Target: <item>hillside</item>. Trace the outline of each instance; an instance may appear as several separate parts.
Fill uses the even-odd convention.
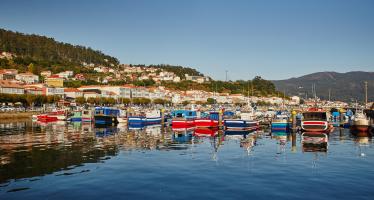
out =
[[[91,48],[77,45],[72,45],[67,43],[59,42],[51,38],[46,37],[33,34],[25,34],[2,29],[0,29],[0,52],[4,51],[13,53],[20,57],[31,60],[35,62],[41,61],[55,63],[69,63],[80,64],[83,62],[97,64],[109,64],[118,65],[119,61],[115,58],[107,55],[101,52],[96,50],[92,50]]]
[[[317,96],[323,99],[328,99],[329,95],[329,89],[331,92],[331,100],[338,100],[351,101],[356,99],[360,101],[364,101],[364,81],[368,81],[368,97],[369,101],[374,101],[374,92],[369,92],[374,90],[374,72],[351,71],[353,72],[342,73],[334,72],[319,72],[302,76],[297,78],[293,78],[285,80],[278,80],[272,81],[275,85],[278,90],[282,91],[286,91],[287,95],[298,95],[302,97],[312,97],[312,85],[315,84]]]

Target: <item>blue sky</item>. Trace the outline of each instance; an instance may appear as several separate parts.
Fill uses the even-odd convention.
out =
[[[208,0],[136,0],[130,1],[120,0],[98,1],[92,0],[72,1],[27,0],[23,1],[11,0],[1,0],[0,5],[0,27],[26,33],[33,33],[52,37],[59,41],[88,46],[120,59],[121,63],[144,64],[172,64],[192,67],[216,79],[225,79],[225,70],[228,70],[229,79],[247,79],[259,75],[267,79],[283,79],[320,71],[374,71],[374,1],[356,0],[255,0],[232,1]]]

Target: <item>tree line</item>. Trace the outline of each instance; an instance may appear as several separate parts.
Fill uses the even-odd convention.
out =
[[[14,103],[12,104],[19,103],[23,105],[21,106],[41,106],[45,104],[49,104],[56,103],[61,99],[60,97],[55,95],[53,96],[36,95],[30,94],[23,94],[19,95],[15,94],[6,94],[0,93],[0,103]]]
[[[0,29],[0,51],[10,52],[15,54],[18,56],[25,58],[27,57],[36,60],[57,62],[61,63],[68,62],[72,62],[76,64],[81,64],[82,62],[98,64],[111,64],[118,65],[119,63],[118,59],[110,56],[106,55],[100,51],[94,50],[89,47],[80,46],[56,41],[55,39],[43,36],[32,34],[25,34],[11,31],[3,29]]]

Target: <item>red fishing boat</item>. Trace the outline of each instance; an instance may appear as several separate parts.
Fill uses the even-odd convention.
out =
[[[66,120],[66,114],[64,110],[56,110],[58,111],[53,111],[48,113],[36,115],[36,117],[37,121],[46,122],[52,122],[60,120]]]
[[[206,128],[217,127],[219,122],[218,123],[219,117],[219,113],[217,112],[210,112],[208,117],[204,118],[195,119],[194,122],[196,127],[199,128]]]
[[[194,121],[196,118],[196,111],[184,110],[178,110],[172,112],[173,119],[172,120],[172,128],[188,128],[196,126]]]

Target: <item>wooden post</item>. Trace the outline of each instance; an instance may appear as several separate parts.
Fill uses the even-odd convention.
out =
[[[218,124],[219,128],[222,128],[223,124],[222,123],[223,115],[223,111],[221,110],[219,111],[219,115]]]
[[[165,124],[165,119],[164,121],[165,117],[164,112],[166,110],[162,109],[161,110],[161,124],[163,128]]]
[[[296,131],[292,130],[291,135],[292,133],[292,146],[291,150],[292,152],[296,152]]]
[[[292,131],[295,132],[296,132],[296,111],[293,110],[292,113]]]

